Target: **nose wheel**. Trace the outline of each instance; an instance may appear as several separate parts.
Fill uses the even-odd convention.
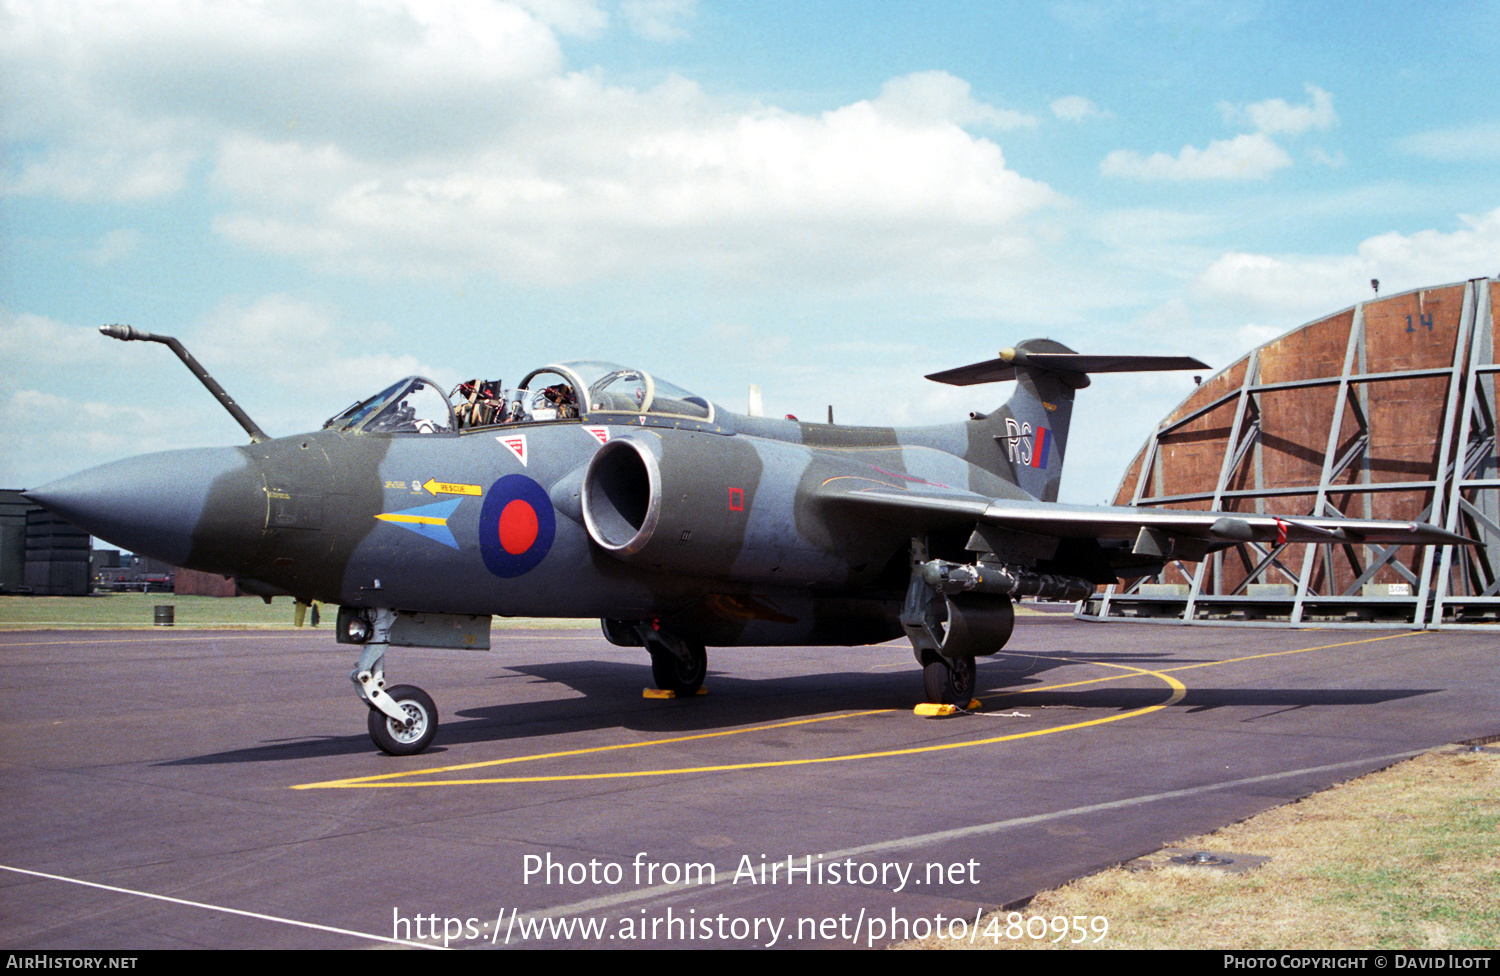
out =
[[[394,707],[406,716],[401,722],[372,706],[369,711],[368,724],[369,733],[376,746],[388,754],[400,756],[419,754],[431,743],[438,727],[438,714],[433,700],[419,687],[407,685],[399,685],[384,690]]]

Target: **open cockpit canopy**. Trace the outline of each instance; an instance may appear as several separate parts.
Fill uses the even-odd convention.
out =
[[[357,403],[325,422],[324,429],[357,430],[374,433],[452,433],[456,428],[454,413],[448,399],[435,384],[425,378],[412,376],[399,381],[373,396]]]
[[[585,419],[619,422],[618,414],[636,418],[682,419],[711,425],[716,411],[709,401],[642,371],[595,360],[549,365],[529,372],[516,388],[506,388],[500,380],[470,380],[458,385],[447,397],[428,379],[411,376],[352,406],[326,422],[324,429],[386,433],[438,434],[471,428]]]
[[[712,422],[714,413],[713,405],[705,399],[642,371],[604,362],[587,361],[564,364],[546,369],[566,372],[574,378],[576,387],[582,395],[584,414],[619,413],[688,418],[697,421]]]

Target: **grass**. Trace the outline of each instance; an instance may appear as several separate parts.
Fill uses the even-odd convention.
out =
[[[154,627],[154,608],[159,605],[174,606],[175,626],[183,628],[291,628],[294,607],[288,598],[268,605],[256,597],[223,598],[202,596],[180,596],[170,593],[103,593],[84,597],[15,596],[0,597],[0,630],[51,629],[125,629]]]
[[[1430,753],[1205,835],[1183,839],[1170,847],[1270,858],[1265,864],[1239,874],[1211,868],[1173,866],[1139,871],[1114,868],[1038,895],[1019,911],[1024,918],[1107,917],[1108,936],[1073,948],[1276,949],[1495,949],[1500,939],[1500,754],[1452,748]],[[998,948],[1037,949],[1073,947],[1063,941],[995,938]],[[1004,932],[1010,916],[1004,909],[982,923],[979,931]],[[969,946],[932,939],[904,947],[943,948]]]

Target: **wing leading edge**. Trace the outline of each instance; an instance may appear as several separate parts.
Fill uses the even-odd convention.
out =
[[[1135,556],[1197,560],[1212,552],[1242,543],[1314,543],[1394,545],[1469,545],[1475,541],[1430,524],[1408,521],[1277,516],[1222,512],[1079,505],[985,497],[963,491],[933,492],[918,490],[869,489],[828,493],[824,499],[880,512],[902,525],[937,529],[971,523],[1041,537],[1091,540],[1101,543],[1130,543]]]
[[[988,499],[968,493],[932,493],[876,489],[840,493],[843,501],[915,515],[926,515],[944,523],[973,519],[1011,529],[1062,538],[1092,538],[1100,540],[1126,540],[1135,538],[1142,529],[1153,529],[1172,535],[1231,545],[1243,542],[1261,542],[1442,545],[1447,544],[1475,544],[1473,540],[1424,522],[1257,515],[1223,512],[1139,508],[1123,506],[1085,506],[1010,499]]]

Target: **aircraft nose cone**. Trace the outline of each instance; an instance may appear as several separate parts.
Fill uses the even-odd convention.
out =
[[[126,459],[90,469],[22,494],[92,534],[126,550],[160,559],[174,565],[214,569],[202,559],[205,548],[222,549],[225,527],[243,543],[258,535],[265,525],[265,491],[259,469],[243,451],[232,447],[174,451]]]

